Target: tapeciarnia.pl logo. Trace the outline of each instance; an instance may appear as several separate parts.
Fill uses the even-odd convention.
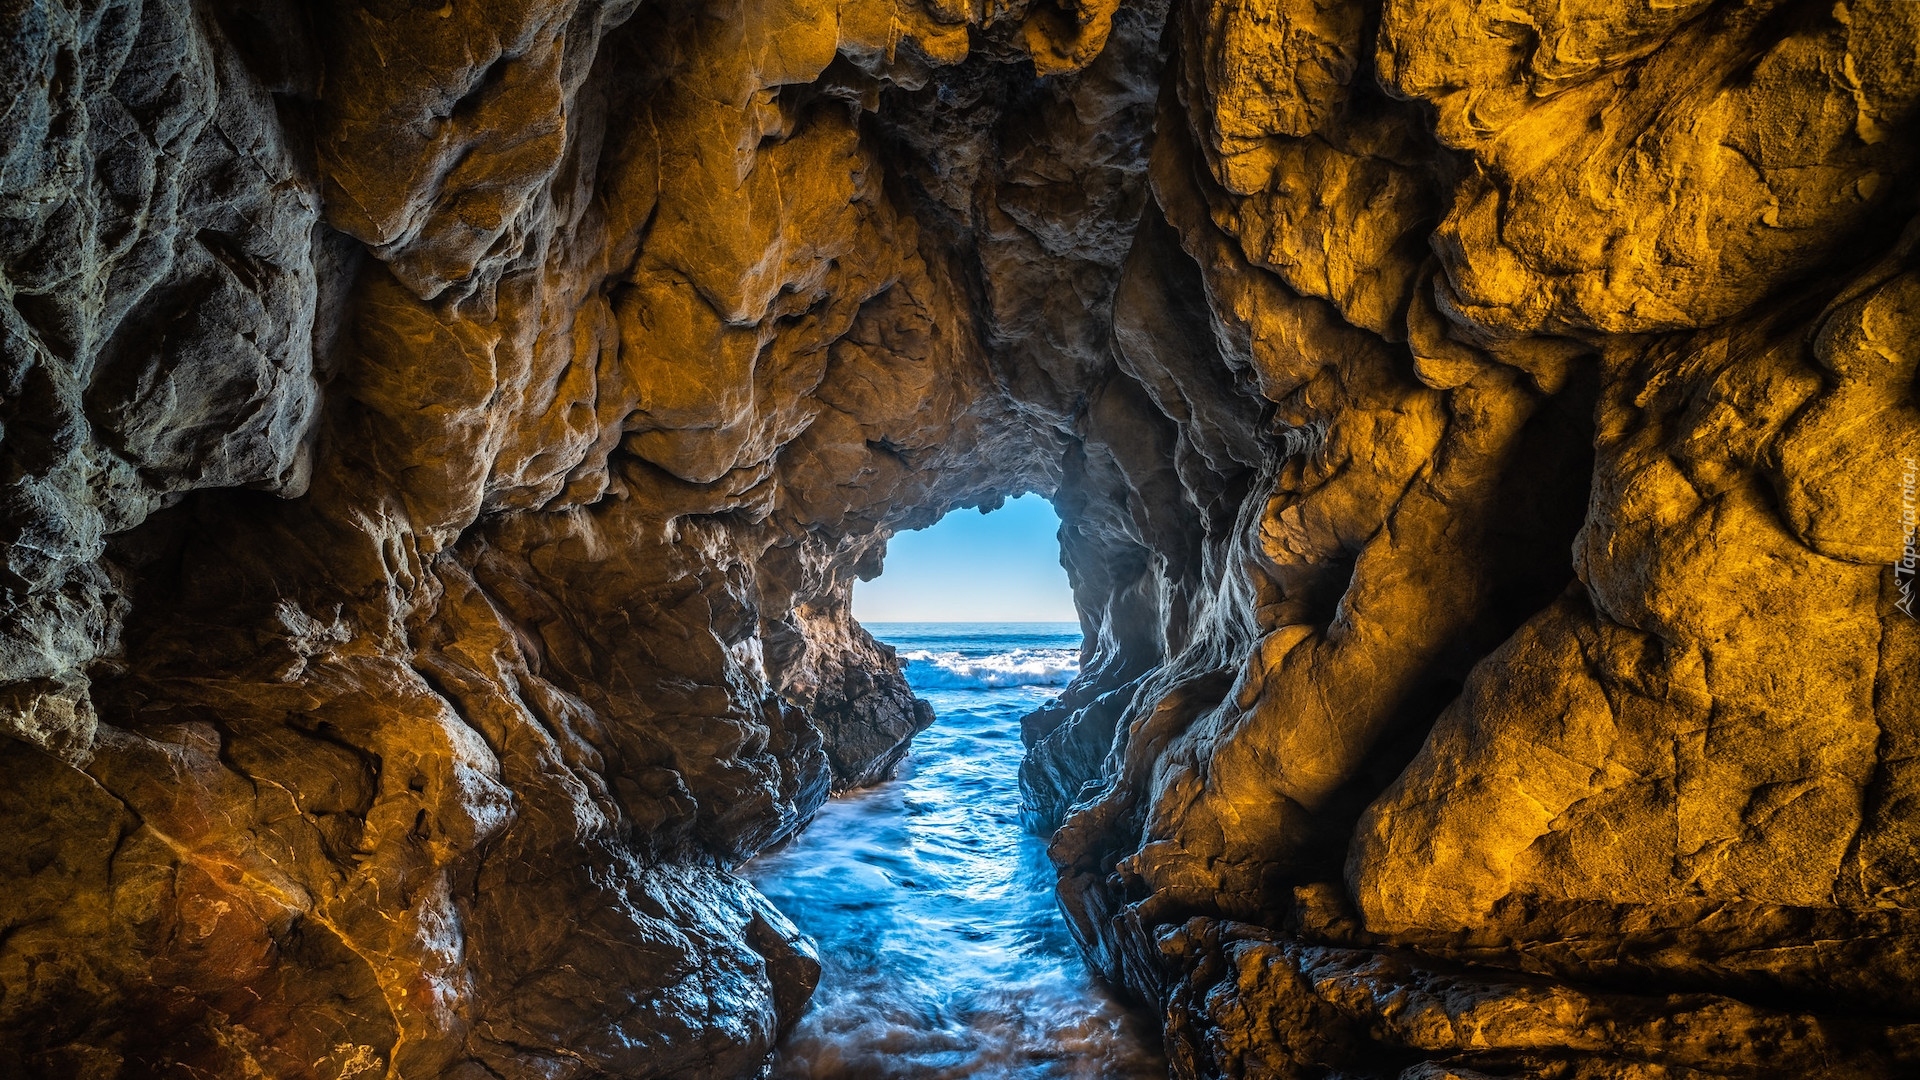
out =
[[[1895,565],[1895,583],[1901,595],[1895,606],[1911,617],[1915,617],[1915,587],[1916,569],[1920,567],[1920,559],[1916,552],[1916,535],[1920,530],[1920,520],[1917,516],[1916,495],[1916,478],[1920,472],[1914,457],[1906,456],[1902,463],[1900,524],[1902,529],[1902,544],[1901,557]]]

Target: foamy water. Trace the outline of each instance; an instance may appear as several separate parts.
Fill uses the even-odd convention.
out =
[[[1016,648],[983,656],[971,656],[956,650],[935,651],[927,649],[902,650],[899,655],[904,662],[908,679],[920,693],[936,689],[995,689],[1017,687],[1064,687],[1078,674],[1079,652],[1076,648]]]
[[[1074,624],[883,624],[869,629],[898,648],[917,691],[934,705],[937,717],[894,782],[832,800],[800,838],[748,864],[747,873],[819,945],[825,970],[809,1012],[779,1050],[775,1078],[1029,1078],[1159,1080],[1168,1074],[1151,1027],[1089,976],[1058,912],[1044,842],[1019,828],[1019,718],[1047,700],[1077,669],[1079,630]]]

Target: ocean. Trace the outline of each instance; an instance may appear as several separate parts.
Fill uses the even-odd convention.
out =
[[[778,1051],[774,1077],[955,1080],[962,1078],[1159,1080],[1168,1074],[1152,1027],[1089,975],[1058,911],[1044,840],[1021,830],[1019,808],[1020,718],[1058,693],[1077,672],[1081,631],[1075,623],[870,623],[873,635],[897,648],[916,693],[932,702],[936,716],[893,782],[831,799],[807,829],[783,847],[750,861],[744,871],[820,948],[824,974],[809,1011]]]

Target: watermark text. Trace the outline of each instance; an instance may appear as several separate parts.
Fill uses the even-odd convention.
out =
[[[1901,556],[1895,567],[1895,582],[1901,596],[1895,606],[1911,617],[1920,617],[1915,614],[1915,588],[1916,570],[1920,570],[1920,557],[1916,551],[1916,537],[1920,530],[1920,508],[1916,501],[1916,481],[1920,479],[1920,470],[1913,456],[1902,458],[1900,513],[1899,520],[1902,532]]]

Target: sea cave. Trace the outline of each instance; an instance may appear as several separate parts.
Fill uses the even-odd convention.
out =
[[[0,0],[0,1076],[42,1080],[725,1080],[751,1077],[1330,1080],[1902,1080],[1920,1073],[1920,630],[1914,599],[1920,432],[1920,3],[1889,0],[436,0]],[[983,704],[913,669],[954,643],[857,618],[858,593],[914,531],[1035,498],[1053,509],[1071,622],[994,646],[1071,654],[1071,672]],[[867,873],[1013,920],[947,957],[886,948],[895,929],[974,916],[936,905],[822,922]],[[914,1014],[859,980],[915,977],[915,963],[966,969],[985,1007]],[[945,830],[920,865],[887,846],[918,819]],[[913,787],[941,763],[979,774],[944,795]]]

